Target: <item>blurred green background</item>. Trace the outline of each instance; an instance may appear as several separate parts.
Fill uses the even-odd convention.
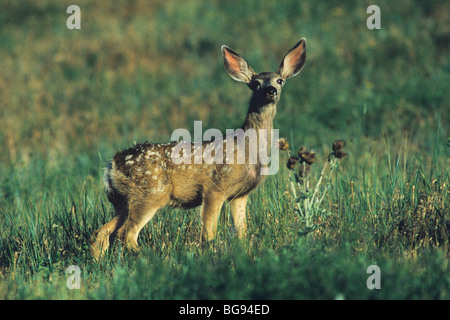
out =
[[[304,144],[319,148],[337,138],[345,138],[354,152],[375,153],[385,135],[402,145],[406,140],[412,152],[431,152],[437,129],[443,146],[447,137],[450,117],[448,96],[450,61],[449,48],[450,30],[448,1],[376,1],[381,10],[381,30],[369,30],[366,26],[366,8],[374,1],[197,1],[156,1],[76,1],[81,10],[81,30],[68,30],[66,9],[73,1],[3,1],[0,6],[0,144],[3,148],[0,157],[3,170],[15,165],[25,165],[34,159],[44,159],[45,167],[73,164],[76,169],[80,162],[90,163],[94,171],[116,151],[137,141],[169,141],[171,133],[176,128],[193,129],[193,120],[203,120],[203,129],[214,128],[222,129],[239,127],[244,119],[250,94],[247,87],[230,79],[223,67],[219,46],[226,44],[243,55],[257,72],[276,70],[285,52],[302,37],[307,37],[307,62],[300,76],[288,81],[279,105],[275,127],[280,129],[280,136],[294,138],[293,145]]]

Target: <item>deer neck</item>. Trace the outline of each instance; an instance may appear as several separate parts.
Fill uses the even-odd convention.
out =
[[[258,129],[267,129],[269,132],[273,127],[273,121],[276,114],[276,103],[270,103],[259,107],[254,107],[251,103],[243,125],[242,127],[244,131],[248,129],[256,129],[259,135]]]
[[[270,103],[262,106],[258,108],[252,107],[252,104],[250,104],[249,110],[246,116],[245,121],[242,127],[244,131],[251,129],[255,130],[258,138],[258,152],[263,152],[267,155],[270,155],[271,151],[271,142],[272,136],[273,122],[276,112],[276,103]]]

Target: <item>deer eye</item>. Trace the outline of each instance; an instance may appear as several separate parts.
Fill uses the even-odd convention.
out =
[[[284,81],[283,79],[278,79],[277,82],[279,85],[283,85]]]
[[[259,89],[261,85],[259,82],[260,81],[254,80],[252,81],[251,81],[249,85],[250,89],[254,91],[259,90]]]

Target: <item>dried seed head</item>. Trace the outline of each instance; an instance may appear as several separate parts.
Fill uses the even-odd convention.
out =
[[[302,158],[304,153],[307,153],[308,151],[306,147],[302,146],[301,145],[298,151],[298,154],[299,158]]]
[[[336,158],[341,159],[347,156],[347,153],[340,149],[339,149],[335,151],[334,154]]]
[[[347,156],[347,153],[342,150],[342,149],[345,145],[345,141],[341,139],[334,141],[332,147],[333,151],[328,157],[328,161],[330,161],[332,155],[334,155],[337,159],[341,159]]]
[[[289,147],[289,145],[286,139],[284,138],[280,138],[279,141],[279,149],[285,151],[283,150],[287,150]]]
[[[343,139],[339,139],[339,140],[334,141],[332,147],[333,151],[336,152],[341,149],[345,146],[345,141]]]
[[[304,147],[302,145],[298,151],[298,155],[300,159],[301,162],[305,162],[310,165],[314,163],[316,160],[316,155],[314,150],[309,151]]]
[[[311,150],[309,153],[307,158],[305,158],[306,163],[310,164],[310,165],[314,163],[316,160],[316,156],[315,151]]]
[[[298,163],[298,159],[295,157],[291,156],[288,160],[287,164],[287,168],[291,170],[295,169],[296,164]]]
[[[311,169],[312,168],[308,165],[303,165],[305,164],[301,165],[300,164],[299,171],[299,177],[304,178],[308,175]]]

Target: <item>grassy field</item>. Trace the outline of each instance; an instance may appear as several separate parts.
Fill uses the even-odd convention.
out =
[[[450,299],[450,176],[450,105],[448,99],[450,72],[448,1],[376,1],[381,10],[381,30],[369,30],[366,25],[368,2],[265,1],[77,1],[81,9],[81,30],[69,30],[66,26],[68,1],[21,1],[5,0],[0,2],[0,245],[0,299]],[[291,145],[289,152],[296,154],[301,145],[316,151],[317,158],[308,177],[309,191],[294,193],[292,187],[306,187],[306,181],[295,182],[294,173],[287,168],[288,150],[280,154],[281,167],[277,175],[269,177],[250,197],[248,205],[248,235],[242,242],[234,238],[229,207],[222,209],[217,240],[205,246],[200,245],[201,222],[199,210],[163,209],[139,235],[140,254],[136,257],[117,244],[100,263],[90,257],[88,239],[93,231],[111,218],[113,211],[102,189],[103,167],[116,151],[145,140],[168,142],[174,128],[193,129],[194,120],[203,120],[203,128],[233,129],[242,125],[251,91],[229,78],[223,67],[220,46],[226,44],[243,55],[257,72],[276,70],[283,54],[302,37],[307,37],[307,62],[301,74],[286,84],[274,124]],[[332,169],[326,161],[334,140],[344,138],[347,157],[336,161]],[[66,269],[73,264],[80,268],[80,289],[68,289]],[[381,289],[367,289],[369,265],[380,266]],[[308,220],[298,209],[311,199],[315,186],[320,197],[308,212]]]

